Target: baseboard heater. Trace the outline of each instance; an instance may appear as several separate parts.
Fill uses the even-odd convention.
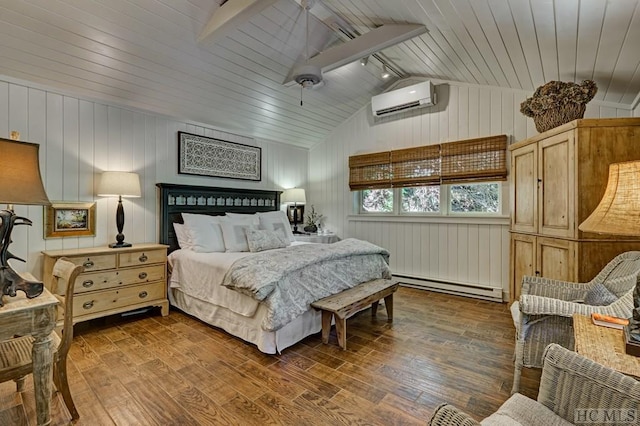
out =
[[[393,277],[399,281],[402,286],[429,290],[456,295],[471,297],[487,300],[501,302],[503,301],[502,288],[477,286],[468,284],[451,282],[446,281],[414,277],[394,274]]]

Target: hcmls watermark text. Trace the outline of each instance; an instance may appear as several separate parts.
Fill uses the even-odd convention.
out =
[[[579,408],[574,411],[574,424],[590,424],[594,423],[603,424],[637,424],[640,420],[640,411],[636,409],[601,409]]]

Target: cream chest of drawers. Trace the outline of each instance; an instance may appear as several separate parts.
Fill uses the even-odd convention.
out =
[[[159,244],[135,244],[131,247],[115,249],[106,247],[48,251],[44,251],[43,280],[46,286],[52,293],[63,294],[65,289],[52,287],[52,269],[57,259],[61,257],[69,258],[73,263],[83,265],[86,270],[76,280],[73,304],[74,308],[74,323],[146,307],[159,306],[163,316],[168,314],[166,271],[167,265],[167,246]]]

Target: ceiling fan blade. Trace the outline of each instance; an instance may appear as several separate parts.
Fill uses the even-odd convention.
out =
[[[217,9],[198,37],[199,43],[213,35],[213,38],[221,38],[241,24],[249,20],[250,18],[278,1],[279,0],[236,0],[232,1],[228,1]]]
[[[324,51],[305,62],[305,65],[311,65],[319,67],[323,72],[327,72],[367,56],[425,33],[429,30],[422,24],[387,24],[370,31],[363,35],[336,46]],[[294,67],[287,76],[283,84],[286,85],[294,81],[296,67]]]

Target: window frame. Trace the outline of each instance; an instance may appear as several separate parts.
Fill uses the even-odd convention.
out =
[[[356,197],[357,215],[374,215],[394,217],[415,217],[413,216],[424,217],[500,217],[505,216],[503,212],[505,208],[504,203],[505,196],[504,192],[509,185],[503,185],[504,181],[488,181],[486,182],[468,183],[477,185],[488,184],[498,184],[498,212],[457,212],[451,211],[450,200],[450,194],[453,186],[462,185],[465,183],[455,183],[437,185],[440,187],[440,210],[437,212],[403,212],[401,209],[401,202],[402,198],[401,193],[402,188],[389,188],[392,192],[393,200],[392,204],[393,208],[391,212],[376,212],[366,211],[363,207],[363,196],[364,190],[355,191]]]

